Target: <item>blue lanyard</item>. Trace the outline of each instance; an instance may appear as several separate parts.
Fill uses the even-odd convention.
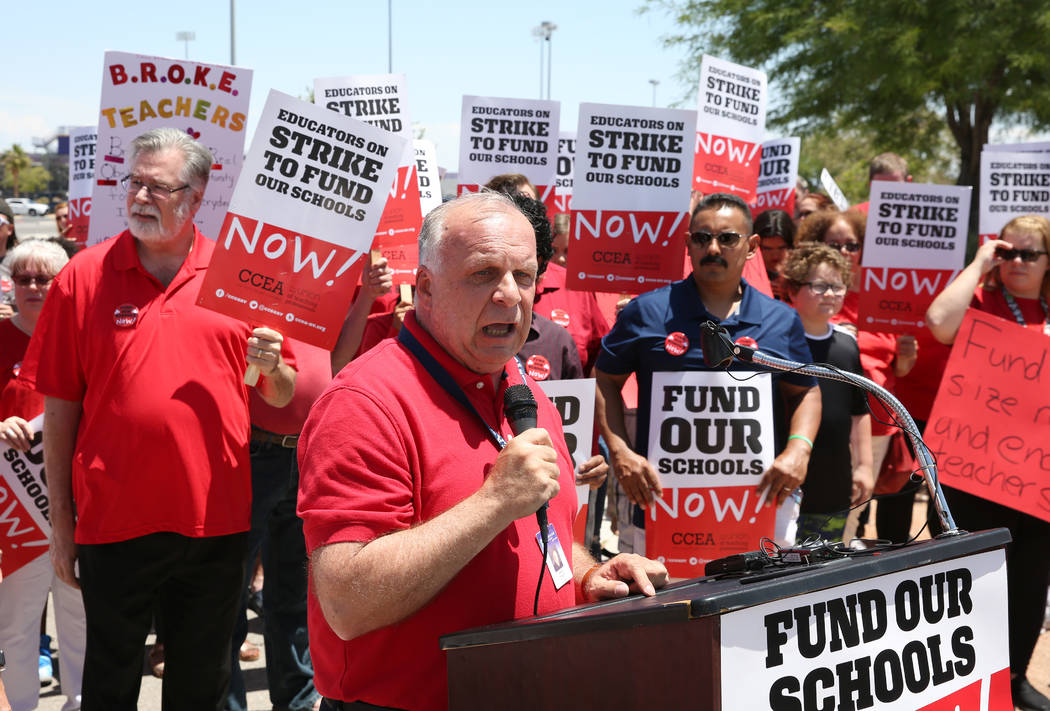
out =
[[[483,424],[498,447],[502,449],[507,446],[507,442],[501,434],[490,426],[483,416],[479,413],[453,378],[423,346],[407,327],[402,327],[397,338],[415,357],[424,368],[445,391],[478,419]],[[523,382],[527,385],[524,368],[520,360],[515,356],[515,361]]]

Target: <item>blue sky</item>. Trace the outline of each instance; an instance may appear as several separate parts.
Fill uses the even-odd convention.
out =
[[[676,78],[682,53],[662,47],[661,37],[674,30],[668,16],[661,12],[637,13],[641,0],[580,0],[569,3],[538,0],[523,5],[459,0],[436,3],[393,0],[393,70],[406,73],[412,122],[426,128],[425,137],[435,141],[440,165],[454,169],[458,160],[458,127],[462,94],[539,98],[540,44],[530,31],[546,19],[558,25],[552,40],[552,98],[561,101],[561,127],[574,130],[579,102],[651,105],[653,88],[649,80],[658,79],[657,102],[661,107],[683,99],[691,109],[690,88]],[[0,151],[17,142],[30,149],[32,138],[52,136],[59,126],[96,125],[104,50],[108,49],[183,58],[185,45],[174,38],[178,31],[194,31],[197,40],[188,43],[191,60],[229,64],[229,4],[223,0],[182,0],[178,3],[44,2],[15,2],[5,9],[4,70],[0,79]],[[270,88],[303,96],[315,77],[382,73],[387,71],[387,2],[236,0],[236,64],[255,70],[247,142]]]

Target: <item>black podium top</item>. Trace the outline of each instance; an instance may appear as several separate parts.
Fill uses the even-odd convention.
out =
[[[582,605],[539,617],[523,619],[464,631],[443,636],[440,641],[443,650],[520,641],[677,621],[719,614],[791,596],[799,595],[1002,547],[1011,540],[1007,529],[995,529],[917,542],[888,550],[866,552],[854,557],[813,564],[761,570],[742,576],[723,578],[703,577],[668,585],[652,597],[637,595],[627,598]]]

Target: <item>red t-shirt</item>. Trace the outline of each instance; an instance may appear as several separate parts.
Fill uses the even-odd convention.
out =
[[[243,382],[249,325],[194,304],[215,244],[196,231],[193,248],[166,290],[140,263],[132,235],[127,231],[75,256],[52,284],[23,366],[22,376],[42,394],[84,404],[73,459],[73,490],[78,516],[74,540],[80,544],[109,543],[164,531],[195,537],[224,535],[247,530],[250,522],[250,488],[248,392]]]
[[[399,340],[386,340],[345,367],[313,407],[299,443],[300,481],[299,508],[308,552],[330,543],[374,540],[378,536],[426,522],[478,491],[499,451],[483,423],[443,390]],[[530,616],[541,563],[534,515],[513,522],[476,555],[430,603],[405,620],[344,643],[329,629],[313,591],[309,599],[309,632],[316,687],[325,697],[409,709],[445,709],[447,702],[446,662],[438,644],[439,636],[468,628]],[[508,439],[512,433],[503,413],[503,392],[508,385],[522,382],[515,364],[507,364],[500,386],[494,388],[489,377],[476,375],[454,360],[408,315],[404,325],[453,377],[485,421]],[[549,519],[571,563],[572,523],[577,506],[572,467],[557,411],[536,385],[529,381],[538,402],[538,425],[548,430],[559,455],[561,492],[550,502]],[[556,591],[546,570],[538,607],[541,614],[575,605],[574,584],[570,581]]]
[[[332,380],[331,365],[331,352],[300,341],[285,338],[285,349],[294,355],[297,374],[293,399],[284,407],[278,408],[266,403],[254,388],[250,389],[250,417],[252,425],[275,434],[297,434],[301,431],[312,405]]]
[[[31,386],[19,377],[25,353],[31,338],[14,325],[9,318],[0,322],[0,420],[13,416],[20,417],[28,422],[44,411],[44,397],[33,390]]]
[[[549,263],[538,285],[534,307],[534,311],[567,329],[575,342],[585,373],[589,373],[597,357],[602,337],[608,332],[609,327],[593,293],[577,291],[566,288],[566,269],[556,263]]]
[[[978,286],[971,301],[971,307],[1004,319],[1013,323],[1017,323],[1016,317],[1010,308],[1001,289],[985,289]],[[1014,301],[1020,310],[1025,322],[1024,326],[1043,334],[1046,315],[1038,298],[1032,299],[1014,297]]]
[[[871,331],[858,328],[857,338],[861,356],[861,363],[865,376],[891,392],[895,392],[896,378],[893,367],[893,362],[896,356],[896,335],[892,333]],[[873,436],[890,435],[898,429],[891,425],[884,425],[879,420],[890,423],[891,417],[877,399],[869,394],[869,409],[872,414],[871,427]],[[848,323],[859,327],[858,316],[859,292],[849,291],[845,297],[842,308],[838,314],[830,319],[832,323]]]

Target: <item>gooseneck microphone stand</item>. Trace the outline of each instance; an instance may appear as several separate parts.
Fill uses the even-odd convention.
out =
[[[938,538],[962,534],[956,525],[945,500],[937,476],[936,465],[932,454],[923,441],[913,419],[897,398],[884,388],[864,377],[818,364],[805,364],[774,356],[757,349],[735,344],[730,340],[725,329],[710,320],[702,324],[701,348],[705,364],[710,368],[728,367],[735,358],[762,366],[772,370],[798,372],[825,379],[847,382],[873,395],[891,411],[913,444],[921,470],[943,532]]]

